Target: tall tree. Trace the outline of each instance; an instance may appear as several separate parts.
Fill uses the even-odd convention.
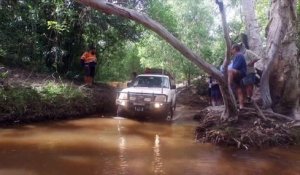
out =
[[[272,2],[270,12],[270,18],[268,26],[267,41],[266,53],[267,61],[267,65],[262,77],[261,84],[261,91],[263,102],[265,108],[272,108],[276,112],[292,116],[294,116],[299,105],[299,64],[298,49],[296,45],[297,31],[296,24],[297,16],[296,14],[297,0],[292,0],[284,1],[276,0]]]
[[[297,2],[293,0],[291,1],[271,1],[269,13],[268,12],[269,22],[266,28],[267,36],[266,50],[262,50],[262,45],[260,34],[260,30],[255,13],[255,0],[242,0],[242,12],[245,18],[246,29],[249,37],[249,41],[250,49],[252,50],[264,58],[261,63],[265,66],[259,66],[265,69],[261,82],[261,92],[264,108],[270,108],[279,113],[292,116],[296,116],[299,100],[299,59],[296,43],[297,45],[297,22],[296,24],[297,18],[296,12],[297,6]],[[260,53],[266,53],[266,55],[262,54]],[[266,0],[265,3],[269,3]]]
[[[242,14],[244,18],[244,22],[246,26],[246,33],[248,37],[249,49],[256,53],[258,55],[262,57],[264,56],[264,51],[262,39],[260,34],[261,32],[261,28],[258,23],[255,10],[255,6],[256,0],[242,0],[241,2],[242,10]]]

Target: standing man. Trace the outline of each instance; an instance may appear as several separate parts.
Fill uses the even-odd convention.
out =
[[[85,76],[84,75],[84,80],[85,84],[91,87],[93,83],[93,80],[95,75],[96,61],[97,61],[96,54],[96,48],[92,45],[90,45],[89,48],[89,50],[85,52],[84,53],[81,57],[81,65],[84,66]]]
[[[229,85],[233,88],[233,90],[236,94],[238,98],[239,106],[240,110],[244,108],[244,97],[242,85],[242,81],[241,81],[246,75],[247,71],[247,67],[244,55],[240,52],[240,47],[238,44],[234,44],[233,46],[232,44],[231,53],[233,57],[232,64],[232,65],[228,67],[228,81]]]
[[[259,59],[260,61],[260,57],[250,50],[246,49],[245,49],[244,53],[245,59],[247,66],[247,73],[246,77],[244,77],[242,81],[243,81],[243,85],[245,86],[247,98],[247,102],[251,102],[251,100],[253,93],[254,85],[256,82],[256,75],[254,65]]]

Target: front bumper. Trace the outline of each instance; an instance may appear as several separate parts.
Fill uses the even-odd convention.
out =
[[[132,101],[127,100],[123,100],[117,99],[116,102],[117,106],[123,111],[131,113],[144,113],[155,114],[164,113],[168,111],[169,108],[170,110],[170,103],[166,102],[147,102],[139,103]]]

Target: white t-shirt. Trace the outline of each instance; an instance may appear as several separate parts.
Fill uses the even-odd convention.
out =
[[[249,66],[248,64],[256,60],[259,60],[260,58],[260,57],[250,50],[247,49],[244,54],[245,59],[247,66],[247,74],[254,73],[255,73],[255,70],[254,65]]]

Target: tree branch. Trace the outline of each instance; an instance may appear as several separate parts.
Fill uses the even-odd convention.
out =
[[[203,60],[200,56],[196,55],[193,51],[188,48],[180,41],[169,32],[161,25],[147,16],[143,14],[141,14],[133,10],[123,7],[118,6],[104,1],[94,0],[76,0],[79,2],[85,5],[90,6],[96,9],[108,14],[112,14],[133,20],[152,30],[153,31],[168,42],[169,43],[182,54],[191,61],[199,67],[209,74],[213,76],[220,82],[226,83],[225,79],[222,73],[217,69],[213,66]]]

